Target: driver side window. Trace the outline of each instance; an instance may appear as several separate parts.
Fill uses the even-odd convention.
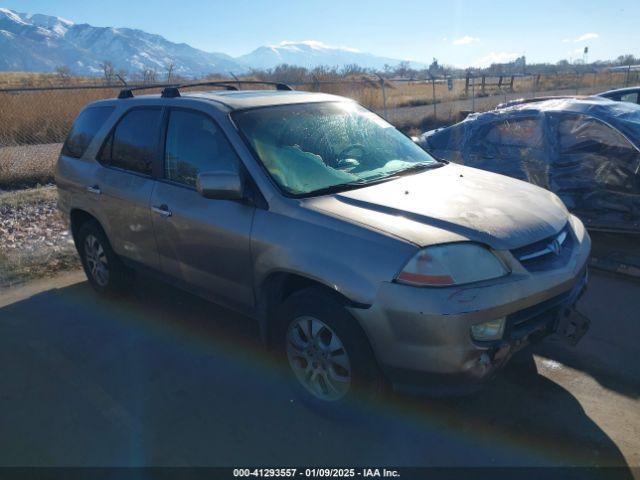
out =
[[[200,112],[180,110],[172,110],[169,115],[166,139],[164,163],[164,177],[169,180],[195,188],[198,173],[208,171],[233,171],[237,169],[239,161],[233,149],[219,127],[206,115]]]

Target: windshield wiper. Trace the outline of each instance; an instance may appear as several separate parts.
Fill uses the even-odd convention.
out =
[[[426,170],[441,167],[445,165],[445,163],[435,162],[420,162],[422,163],[417,163],[411,166],[404,169],[399,170],[390,175],[393,177],[405,175],[415,173]]]
[[[369,180],[364,179],[362,180],[338,184],[325,187],[301,195],[301,197],[308,197],[319,196],[334,193],[338,193],[344,191],[384,182],[393,178],[388,176],[386,177],[382,177]]]
[[[392,180],[404,175],[435,168],[438,168],[445,165],[445,163],[428,162],[422,162],[381,177],[376,177],[372,179],[364,179],[357,181],[343,183],[325,187],[300,195],[300,197],[309,197],[325,195],[376,184]]]

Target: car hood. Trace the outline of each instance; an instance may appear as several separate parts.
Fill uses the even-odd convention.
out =
[[[446,242],[469,240],[483,243],[500,250],[517,248],[553,235],[566,224],[569,215],[565,207],[556,195],[539,187],[501,175],[453,164],[362,188],[304,200],[303,205],[307,208],[371,228],[422,246]]]

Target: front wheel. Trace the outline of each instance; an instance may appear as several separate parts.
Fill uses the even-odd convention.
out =
[[[380,390],[382,382],[372,350],[364,333],[356,321],[339,301],[321,289],[313,287],[296,293],[284,301],[280,310],[282,351],[292,374],[292,381],[295,389],[307,403],[326,408],[338,408],[345,403],[368,401],[375,397]]]
[[[324,321],[312,316],[301,316],[293,319],[289,325],[286,338],[286,353],[289,364],[299,383],[313,396],[324,401],[336,401],[347,395],[352,383],[352,370],[349,355],[340,337]]]

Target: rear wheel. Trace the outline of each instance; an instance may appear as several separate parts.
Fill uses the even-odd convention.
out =
[[[108,294],[121,294],[130,285],[132,277],[132,271],[124,265],[112,248],[100,225],[95,220],[89,220],[79,227],[77,238],[77,246],[84,270],[90,283],[99,293]]]
[[[338,409],[347,402],[368,402],[380,392],[382,382],[372,350],[364,333],[357,322],[334,296],[317,287],[312,287],[296,293],[286,299],[279,310],[281,351],[287,362],[292,378],[293,387],[305,402],[326,409]]]

